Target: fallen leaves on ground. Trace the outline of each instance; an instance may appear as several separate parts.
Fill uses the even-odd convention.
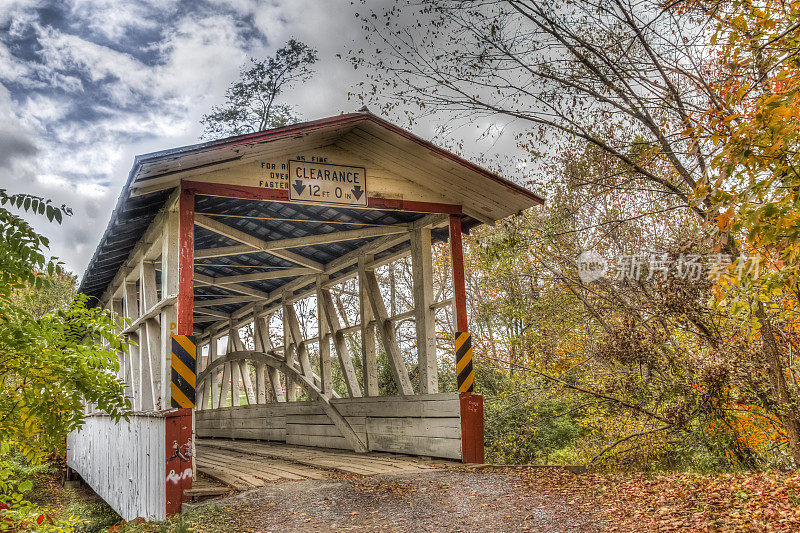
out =
[[[590,474],[579,476],[557,469],[517,469],[512,471],[521,478],[524,489],[557,497],[567,502],[592,509],[607,531],[614,532],[645,531],[747,531],[786,532],[800,530],[800,473],[759,472],[728,474],[708,474],[674,473],[653,475],[641,474]]]

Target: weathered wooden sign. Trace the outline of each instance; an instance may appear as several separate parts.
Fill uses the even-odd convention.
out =
[[[289,196],[291,200],[349,205],[367,206],[367,199],[366,170],[362,167],[348,166],[298,160],[289,160]]]

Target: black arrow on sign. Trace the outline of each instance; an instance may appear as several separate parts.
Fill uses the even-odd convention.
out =
[[[300,179],[297,179],[292,186],[296,190],[298,195],[301,195],[304,190],[306,187],[302,182]]]
[[[356,185],[352,190],[353,195],[356,197],[356,200],[360,200],[360,198],[363,194],[364,191],[362,189],[360,185]]]

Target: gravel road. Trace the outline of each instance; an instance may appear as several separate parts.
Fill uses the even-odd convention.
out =
[[[571,502],[556,499],[551,495],[537,494],[525,489],[519,478],[509,474],[470,469],[438,469],[414,473],[360,477],[330,480],[307,480],[266,486],[209,503],[229,508],[241,518],[241,531],[264,532],[306,531],[427,532],[509,532],[526,531],[549,532],[593,532],[602,530],[589,511]]]

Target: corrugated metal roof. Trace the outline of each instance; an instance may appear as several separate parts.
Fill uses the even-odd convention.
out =
[[[363,223],[377,226],[411,222],[420,218],[424,214],[404,212],[334,208],[330,207],[201,196],[196,196],[196,212],[215,218],[213,214],[224,214],[224,224],[266,241],[337,232],[343,229],[337,222]],[[200,274],[217,277],[257,273],[275,269],[298,266],[263,251],[237,255],[199,259],[195,263],[195,271]],[[292,248],[293,252],[324,264],[332,261],[358,248],[372,239],[355,240]],[[204,228],[195,228],[195,246],[197,250],[237,244]],[[220,292],[220,287],[200,285],[194,291],[196,301],[234,295],[227,291]],[[288,278],[275,279],[242,283],[240,284],[267,293],[280,288]],[[277,218],[308,219],[314,222],[269,222],[258,218]],[[448,233],[447,227],[433,231],[433,238],[438,241],[447,239]],[[408,246],[407,242],[376,255],[377,259]],[[229,314],[239,308],[240,304],[214,307]],[[468,229],[480,223],[468,218],[465,222]],[[315,222],[326,219],[333,222]],[[236,215],[249,218],[238,218],[230,215]]]

